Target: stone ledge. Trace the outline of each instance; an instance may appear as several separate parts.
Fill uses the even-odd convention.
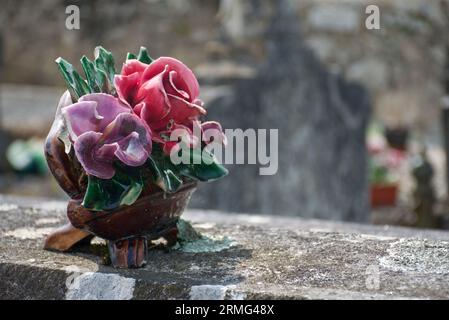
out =
[[[51,200],[0,196],[0,299],[204,299],[279,299],[397,299],[408,298],[441,299],[449,298],[449,232],[400,228],[390,228],[283,217],[231,214],[209,211],[188,210],[184,216],[215,245],[204,248],[199,246],[186,247],[168,252],[152,251],[147,267],[136,270],[117,270],[102,264],[101,256],[89,247],[81,248],[75,252],[64,254],[42,250],[43,237],[50,230],[65,221],[65,203]]]

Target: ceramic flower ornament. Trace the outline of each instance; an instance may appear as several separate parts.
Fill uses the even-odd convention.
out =
[[[198,125],[202,133],[207,129],[213,129],[223,132],[218,122],[207,122],[201,125],[198,121],[199,117],[206,114],[203,103],[199,98],[199,84],[193,72],[179,60],[169,57],[161,57],[147,64],[135,59],[130,59],[124,64],[120,75],[115,76],[115,84],[119,97],[131,105],[135,113],[146,122],[153,132],[153,140],[163,145],[163,151],[169,155],[176,143],[168,139],[172,131],[176,129],[183,129],[188,136],[187,139],[194,148],[200,141],[193,133],[193,126]],[[206,143],[211,142],[206,139]]]
[[[124,104],[117,98],[111,95],[100,93],[95,93],[82,96],[77,103],[62,108],[62,113],[68,128],[70,138],[73,143],[76,156],[87,174],[103,179],[111,179],[115,174],[113,161],[119,161],[126,165],[134,167],[142,166],[146,161],[151,153],[152,146],[151,139],[151,131],[144,121],[134,114],[129,106]]]
[[[46,240],[45,248],[63,251],[67,250],[84,238],[94,235],[107,239],[112,263],[115,267],[140,267],[146,263],[147,241],[165,236],[169,245],[175,244],[177,237],[177,222],[195,189],[197,182],[217,179],[227,174],[226,170],[205,147],[218,138],[211,131],[218,132],[219,143],[226,141],[219,123],[214,121],[200,122],[207,113],[199,96],[199,84],[193,72],[179,60],[164,56],[153,61],[143,46],[138,55],[128,54],[120,74],[116,74],[113,55],[102,47],[97,47],[93,61],[84,56],[81,60],[85,79],[68,62],[59,57],[56,61],[69,91],[60,100],[54,122],[46,141],[45,150],[48,165],[59,184],[70,197],[67,212],[70,223],[51,234]],[[192,157],[208,158],[208,161],[175,164],[170,159],[170,153],[179,151],[179,141],[171,137],[173,132],[181,128]]]

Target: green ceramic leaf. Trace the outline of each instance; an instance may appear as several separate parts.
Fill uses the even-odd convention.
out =
[[[114,83],[111,83],[106,74],[103,70],[97,69],[96,68],[97,73],[96,73],[99,85],[101,86],[101,92],[106,93],[113,94],[114,96],[115,92],[115,88],[113,84]]]
[[[67,87],[71,95],[73,102],[76,102],[82,96],[91,92],[89,87],[85,80],[83,79],[73,67],[72,65],[62,58],[60,57],[55,60],[58,65],[60,71],[67,85]]]
[[[180,178],[175,172],[170,169],[164,169],[163,172],[162,176],[164,188],[164,191],[171,193],[175,192],[180,188],[182,184],[182,180]]]
[[[144,63],[149,64],[153,62],[153,60],[149,55],[147,49],[144,47],[140,47],[140,49],[139,53],[137,57],[138,60]]]
[[[94,62],[90,61],[87,57],[83,56],[80,60],[84,71],[86,75],[87,81],[92,92],[113,93],[113,87],[108,78],[106,74],[103,70],[97,68]]]
[[[164,190],[167,192],[176,192],[182,184],[182,176],[190,179],[202,181],[209,181],[218,179],[228,174],[227,169],[217,162],[216,158],[210,152],[195,149],[190,151],[190,164],[184,164],[174,165],[171,161],[169,156],[164,155],[158,145],[154,144],[152,154],[148,161],[148,167],[152,173],[154,182]]]
[[[114,59],[112,53],[106,50],[103,47],[99,46],[95,48],[95,67],[100,70],[104,71],[108,79],[111,84],[113,83],[115,74],[116,74],[115,70],[115,66]]]
[[[228,170],[217,162],[216,158],[210,153],[205,150],[195,149],[190,151],[190,164],[181,164],[177,166],[180,174],[187,177],[197,180],[202,181],[210,181],[218,179],[228,174]]]
[[[128,53],[126,59],[129,60],[133,59],[137,59],[137,56],[136,55],[132,53]]]
[[[112,179],[106,180],[98,178],[94,176],[88,176],[88,184],[85,196],[82,205],[87,209],[95,211],[102,211],[113,210],[123,205],[131,205],[138,199],[143,187],[143,182],[141,177],[139,168],[121,167],[116,169],[116,173]]]
[[[101,83],[100,79],[97,79],[97,74],[96,69],[94,63],[85,56],[83,56],[80,61],[83,69],[86,76],[87,82],[92,92],[97,92],[95,93],[101,92],[102,83]]]
[[[166,192],[171,193],[176,192],[180,188],[182,184],[182,180],[179,176],[175,167],[171,163],[169,158],[167,157],[157,155],[157,151],[152,153],[154,154],[148,159],[148,164],[152,173],[153,180],[160,188]]]

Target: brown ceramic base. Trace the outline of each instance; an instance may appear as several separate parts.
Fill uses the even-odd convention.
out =
[[[164,238],[163,247],[168,248],[174,246],[177,242],[178,229],[175,224],[162,231],[151,236],[134,236],[117,240],[107,240],[108,249],[112,266],[116,268],[138,268],[142,267],[147,263],[148,257],[148,251],[149,241]],[[94,235],[74,227],[69,222],[48,235],[45,241],[44,249],[49,250],[66,252],[78,244],[84,241],[90,242]]]
[[[71,223],[67,223],[67,224],[57,229],[51,233],[46,237],[44,245],[44,249],[48,250],[61,251],[66,251],[70,249],[79,243],[83,241],[90,241],[94,236],[88,232],[73,227]]]
[[[147,259],[147,252],[148,242],[162,236],[165,240],[165,246],[171,246],[177,243],[177,234],[176,223],[186,207],[196,187],[196,183],[191,181],[183,181],[183,185],[174,193],[167,193],[163,191],[149,179],[137,200],[131,206],[124,205],[114,210],[106,211],[92,211],[82,207],[82,201],[85,195],[88,181],[86,174],[77,160],[72,147],[67,154],[64,144],[60,138],[66,130],[60,108],[73,104],[68,91],[60,99],[54,122],[45,143],[45,155],[51,172],[61,187],[70,198],[67,209],[67,215],[70,223],[56,230],[47,237],[44,248],[50,250],[67,251],[78,243],[91,237],[95,236],[105,239],[108,243],[112,262],[115,267],[140,267],[144,265]]]
[[[175,245],[177,241],[178,230],[176,224],[171,227],[158,234],[151,237],[143,236],[136,236],[118,240],[112,240],[108,241],[108,247],[112,265],[116,268],[138,268],[142,267],[147,263],[148,257],[148,246],[150,241],[160,238],[164,238],[164,247],[171,247]]]
[[[112,241],[108,241],[108,247],[112,265],[117,268],[136,268],[143,267],[147,262],[147,238],[143,236],[138,236],[122,240]]]
[[[108,242],[108,247],[112,265],[117,268],[138,268],[144,266],[147,261],[147,249],[150,245],[149,241],[163,238],[162,247],[170,247],[176,244],[178,234],[177,223],[196,187],[196,183],[187,183],[175,193],[169,194],[162,191],[151,192],[144,194],[131,206],[124,206],[112,211],[91,211],[83,208],[79,199],[71,199],[68,204],[67,213],[70,223],[56,230],[47,237],[44,248],[49,250],[66,251],[84,240],[90,240],[94,235],[104,239]]]
[[[81,204],[82,200],[71,199],[68,204],[67,211],[67,216],[74,227],[84,230],[101,238],[108,240],[120,240],[129,238],[135,236],[145,236],[154,239],[165,233],[174,227],[182,214],[196,188],[196,183],[186,183],[175,193],[166,193],[161,190],[157,190],[144,194],[130,206],[123,206],[115,210],[109,211],[91,211],[84,208]]]

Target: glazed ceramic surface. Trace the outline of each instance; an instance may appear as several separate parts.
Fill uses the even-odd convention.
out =
[[[226,145],[226,138],[220,124],[215,121],[201,121],[207,113],[199,96],[199,84],[193,72],[182,61],[169,57],[151,58],[145,47],[141,47],[138,54],[128,54],[120,72],[116,71],[114,58],[111,52],[98,45],[94,52],[94,61],[84,56],[80,60],[85,78],[67,61],[60,57],[55,60],[68,90],[60,99],[54,121],[45,144],[45,154],[50,170],[61,187],[70,198],[67,209],[68,218],[70,223],[56,230],[46,238],[45,249],[64,251],[73,247],[77,242],[90,240],[93,235],[107,240],[112,264],[117,267],[141,267],[147,260],[148,241],[162,237],[168,247],[177,243],[177,223],[199,181],[208,182],[225,176],[228,172],[219,162],[211,149],[206,147],[212,144]],[[183,161],[173,161],[172,156],[180,157]]]
[[[79,200],[70,200],[68,207],[68,217],[73,226],[87,231],[95,235],[108,240],[117,240],[126,238],[132,236],[147,236],[150,238],[154,238],[169,229],[173,228],[187,205],[193,192],[195,191],[195,184],[191,183],[182,186],[180,190],[175,193],[169,194],[159,191],[141,196],[132,206],[124,206],[116,210],[100,212],[87,210],[81,206]]]
[[[196,182],[185,183],[176,193],[166,193],[157,186],[151,183],[147,184],[138,199],[130,206],[124,205],[114,210],[102,211],[88,210],[81,205],[87,188],[87,178],[86,174],[74,155],[73,150],[67,151],[64,144],[60,138],[63,127],[63,122],[60,112],[61,108],[71,103],[70,95],[66,92],[60,100],[53,125],[45,143],[45,153],[49,167],[57,182],[70,198],[67,209],[67,213],[71,226],[66,226],[56,231],[47,238],[46,248],[65,251],[91,234],[109,241],[109,250],[113,265],[117,267],[140,267],[146,263],[147,247],[147,241],[162,236],[166,236],[171,244],[176,243],[177,230],[176,223],[183,212],[196,188]]]

